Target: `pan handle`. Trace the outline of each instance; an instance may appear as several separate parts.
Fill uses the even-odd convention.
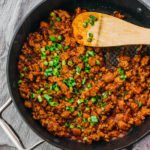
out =
[[[40,140],[40,141],[36,143],[32,146],[31,147],[26,149],[25,147],[24,149],[24,147],[21,143],[17,136],[14,132],[9,126],[6,122],[2,117],[2,112],[10,105],[12,101],[10,97],[5,104],[0,108],[0,125],[8,136],[13,143],[16,147],[18,150],[31,150],[35,147],[39,145],[44,142],[45,142],[44,140]]]

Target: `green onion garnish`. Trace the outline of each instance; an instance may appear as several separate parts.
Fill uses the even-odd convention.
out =
[[[76,68],[76,72],[79,76],[81,72],[81,68],[77,66]]]
[[[49,36],[49,39],[54,42],[56,42],[56,37],[54,36]]]
[[[60,35],[59,34],[57,38],[60,42],[62,40],[62,36]]]
[[[92,97],[90,100],[94,103],[96,102],[96,97]]]
[[[87,41],[88,42],[92,42],[92,38],[88,38]]]
[[[20,80],[16,83],[21,84],[22,82],[22,80]]]
[[[68,46],[66,46],[65,45],[64,50],[66,50],[70,47]]]
[[[42,102],[43,101],[41,95],[37,95],[39,96],[37,97],[39,102]]]
[[[50,15],[52,17],[56,14],[53,12],[51,12]]]
[[[44,61],[44,65],[48,65],[48,61]]]
[[[83,22],[83,27],[86,28],[87,27],[87,23],[85,22]]]
[[[84,85],[86,81],[86,77],[85,76],[82,82],[82,85]]]
[[[61,21],[60,17],[56,17],[55,20],[57,21]]]
[[[74,127],[74,125],[70,125],[70,128],[73,129]]]
[[[93,20],[89,20],[89,23],[93,26],[94,25],[94,21]]]
[[[92,15],[88,16],[95,21],[97,21],[97,17],[96,17]]]
[[[31,93],[30,95],[31,96],[29,97],[34,99],[36,96],[36,94],[35,93]]]
[[[89,33],[89,37],[92,38],[93,38],[93,34],[91,33]]]
[[[96,60],[96,64],[99,65],[100,63],[100,61],[98,60]]]
[[[45,94],[44,97],[48,102],[52,101],[52,97],[47,94]]]

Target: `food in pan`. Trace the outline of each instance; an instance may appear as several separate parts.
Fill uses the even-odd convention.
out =
[[[73,19],[79,14],[85,11],[77,8],[74,14],[70,15],[67,11],[59,10],[55,10],[49,14],[49,22],[41,21],[39,31],[32,33],[30,33],[22,48],[20,58],[19,56],[18,68],[20,75],[20,79],[18,82],[20,93],[26,107],[31,109],[32,111],[33,118],[40,121],[41,125],[47,129],[51,133],[57,136],[62,137],[70,138],[73,140],[90,144],[94,141],[104,140],[108,142],[111,140],[124,136],[134,126],[139,126],[144,120],[147,115],[150,115],[150,68],[149,63],[150,57],[146,55],[142,55],[138,53],[132,58],[124,54],[125,50],[130,52],[130,47],[122,47],[122,48],[118,56],[118,65],[110,67],[109,68],[108,57],[106,61],[106,52],[110,50],[109,48],[97,48],[87,47],[77,44],[73,36],[72,23]],[[119,13],[113,13],[116,17],[123,18]],[[139,50],[143,51],[142,46],[139,46]]]

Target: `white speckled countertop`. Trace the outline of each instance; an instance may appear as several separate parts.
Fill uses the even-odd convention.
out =
[[[17,26],[24,17],[30,10],[32,8],[42,1],[43,0],[0,0],[0,106],[6,102],[9,97],[9,94],[6,81],[6,72],[5,74],[6,66],[6,59],[9,46],[13,35],[17,27]],[[40,139],[24,122],[18,113],[16,109],[12,103],[7,110],[3,113],[3,116],[9,124],[16,132],[19,136],[25,147],[28,147]],[[16,150],[15,146],[12,143],[2,129],[0,127],[0,150]],[[147,135],[147,136],[136,144],[135,147],[136,150],[150,150],[150,135]],[[57,150],[59,149],[55,147],[45,142],[39,146],[34,149],[36,150]],[[150,7],[150,0],[143,0],[143,2],[147,3]]]

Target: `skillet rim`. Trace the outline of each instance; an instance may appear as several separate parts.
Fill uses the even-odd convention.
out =
[[[44,140],[49,143],[57,147],[58,148],[60,148],[66,150],[70,150],[70,149],[51,140],[51,141],[41,134],[34,128],[30,125],[29,121],[26,119],[25,118],[23,114],[19,109],[19,108],[16,103],[16,102],[12,93],[12,89],[10,85],[9,74],[8,75],[9,71],[10,54],[11,53],[12,47],[17,34],[21,27],[29,16],[41,5],[45,3],[45,2],[49,0],[42,0],[42,1],[38,3],[35,7],[31,8],[31,10],[29,10],[29,11],[23,18],[20,22],[17,28],[14,32],[14,34],[10,43],[8,52],[7,57],[6,70],[6,74],[8,89],[9,93],[14,105],[17,110],[17,111],[20,115],[22,119],[31,130],[37,135]],[[126,148],[130,146],[131,146],[136,143],[143,138],[148,134],[150,133],[150,129],[147,131],[135,140],[132,141],[125,145],[116,149],[119,149],[117,150],[121,149]],[[150,6],[141,0],[135,0],[145,7],[150,10]]]

